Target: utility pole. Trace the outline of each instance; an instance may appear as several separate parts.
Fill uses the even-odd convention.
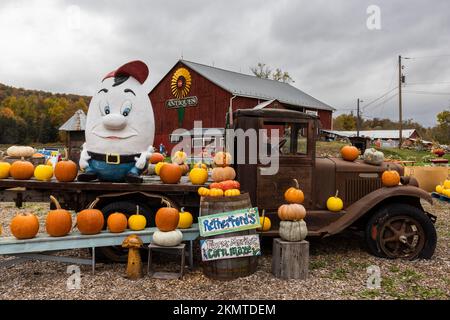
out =
[[[402,120],[402,84],[403,80],[402,71],[402,59],[401,55],[399,55],[398,60],[398,78],[399,102],[399,144],[398,148],[401,149],[403,140],[402,137],[402,131],[403,127]]]
[[[361,136],[360,135],[361,125],[361,121],[360,104],[364,101],[358,98],[357,101],[357,123],[356,121],[357,137]]]

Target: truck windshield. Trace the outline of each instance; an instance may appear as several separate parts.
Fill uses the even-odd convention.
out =
[[[281,155],[307,155],[308,151],[307,146],[307,124],[291,123],[286,123],[264,122],[263,128],[267,130],[268,134],[270,130],[277,129],[279,130],[279,140],[278,147]],[[270,140],[270,137],[267,137],[267,140],[270,145],[270,149],[276,148]]]

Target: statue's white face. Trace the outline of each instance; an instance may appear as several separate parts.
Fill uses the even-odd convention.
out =
[[[105,154],[109,153],[128,154],[136,154],[147,150],[148,147],[153,144],[155,128],[153,111],[150,99],[143,85],[131,76],[121,84],[114,83],[115,79],[111,77],[104,80],[98,88],[90,103],[87,115],[86,129],[85,133],[86,139],[86,147],[88,151]]]

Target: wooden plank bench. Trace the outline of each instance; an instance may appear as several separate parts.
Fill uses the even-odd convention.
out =
[[[138,235],[144,243],[151,243],[153,234],[157,230],[156,226],[151,228],[147,228],[141,231],[134,231],[128,230],[122,233],[112,233],[107,231],[103,231],[99,234],[93,235],[83,235],[78,232],[74,232],[64,237],[51,237],[45,234],[41,234],[34,238],[25,240],[19,240],[14,237],[8,237],[0,238],[0,255],[14,256],[17,258],[0,262],[0,267],[6,267],[29,260],[39,260],[52,261],[75,264],[84,264],[92,266],[92,272],[95,272],[95,247],[120,246],[125,238],[129,235],[134,234]],[[191,269],[193,266],[193,241],[199,237],[199,233],[198,224],[193,224],[191,228],[181,230],[183,235],[183,241],[189,242],[189,262]],[[92,248],[92,255],[91,259],[85,259],[62,256],[55,256],[47,253],[65,250],[81,248]],[[46,252],[46,254],[41,253]]]

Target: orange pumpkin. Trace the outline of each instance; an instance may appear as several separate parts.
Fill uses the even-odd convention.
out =
[[[349,161],[353,161],[357,159],[360,153],[359,149],[354,146],[350,146],[348,145],[341,148],[340,152],[343,159]]]
[[[46,220],[46,230],[49,235],[55,237],[59,237],[67,235],[71,231],[72,227],[72,217],[69,211],[62,209],[59,203],[55,197],[50,196],[51,201],[53,202],[56,208],[55,210],[51,210],[47,215]]]
[[[170,203],[168,201],[164,200],[163,199],[163,203],[165,203],[167,207],[163,207],[159,209],[156,213],[155,218],[155,223],[157,227],[160,231],[167,232],[172,231],[176,229],[178,225],[180,216],[179,211],[175,208],[171,207]]]
[[[302,190],[300,190],[298,181],[297,179],[293,179],[294,183],[295,183],[295,187],[291,187],[286,190],[284,194],[284,197],[287,202],[292,203],[299,203],[299,204],[303,203],[304,199],[304,194]]]
[[[159,172],[159,175],[162,182],[168,184],[175,184],[179,182],[181,178],[182,174],[182,170],[180,166],[180,165],[172,163],[167,163],[162,166]]]
[[[214,157],[214,162],[217,166],[221,167],[225,167],[230,165],[231,163],[231,154],[227,152],[225,152],[219,151],[221,152],[217,152]]]
[[[217,167],[212,170],[211,175],[212,180],[216,182],[221,182],[227,180],[234,180],[236,176],[235,170],[231,167]]]
[[[27,180],[33,177],[34,171],[35,168],[31,162],[23,160],[18,160],[13,163],[10,168],[10,174],[14,179],[21,180]]]
[[[398,185],[400,181],[400,176],[398,172],[394,170],[390,170],[389,165],[387,169],[387,170],[383,172],[382,176],[381,177],[383,185],[387,187],[391,187],[398,186]]]
[[[37,234],[39,230],[39,221],[37,217],[33,214],[29,213],[20,213],[14,217],[11,221],[10,226],[11,233],[18,239],[27,239],[34,238]]]
[[[110,232],[115,233],[119,233],[124,232],[127,227],[128,221],[126,215],[122,213],[117,212],[109,215],[107,221],[107,226]]]
[[[44,155],[40,153],[34,153],[32,156],[32,158],[40,158],[44,157]]]
[[[57,180],[61,182],[70,182],[74,181],[77,176],[78,170],[76,163],[70,160],[64,160],[57,162],[55,166],[54,174]]]
[[[160,153],[154,152],[156,153],[153,153],[150,157],[149,162],[152,164],[157,164],[159,162],[163,162],[164,160],[164,156]]]
[[[287,221],[285,220],[292,221],[296,221],[304,219],[306,215],[306,211],[302,204],[293,203],[295,204],[285,204],[281,205],[278,209],[278,216],[280,220]]]
[[[221,188],[221,184],[218,182],[214,182],[210,184],[209,187],[210,189],[214,189]]]
[[[77,218],[77,226],[80,233],[88,235],[97,234],[103,229],[104,223],[104,217],[102,212],[98,209],[88,208],[78,213]]]
[[[240,184],[238,181],[234,180],[226,180],[219,183],[219,188],[225,191],[227,190],[234,189],[240,189]]]

